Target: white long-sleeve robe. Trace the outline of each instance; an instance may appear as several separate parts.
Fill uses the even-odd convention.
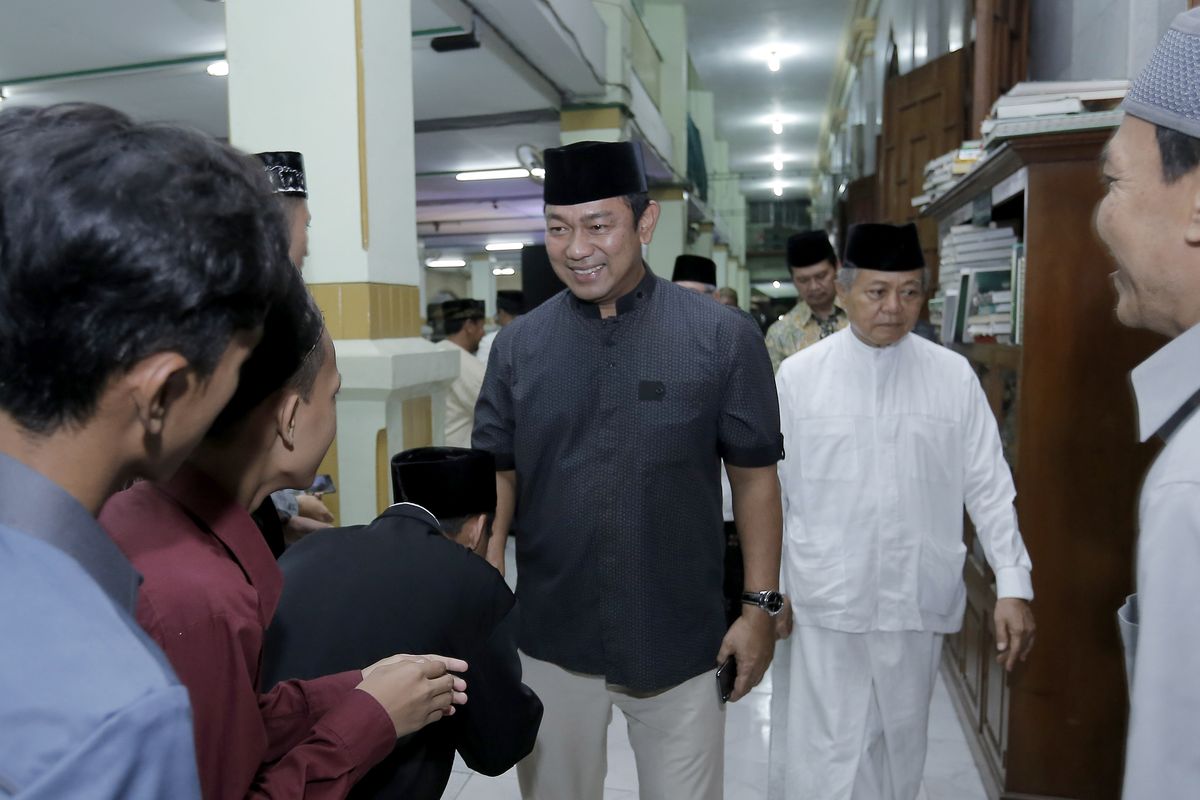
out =
[[[777,376],[786,457],[779,467],[785,507],[784,550],[781,579],[793,605],[796,625],[828,631],[876,636],[898,632],[951,633],[960,627],[965,604],[962,508],[965,504],[996,577],[999,597],[1032,598],[1031,564],[1017,527],[1014,484],[1002,451],[996,423],[974,371],[962,356],[911,334],[887,348],[870,347],[847,328],[785,360]],[[789,758],[788,790],[775,796],[796,797],[794,777],[804,773],[804,798],[849,797],[833,785],[851,785],[861,757],[862,736],[823,725],[814,707],[869,707],[867,703],[831,699],[873,684],[839,680],[839,670],[823,663],[828,685],[811,678],[801,687],[788,685],[785,663],[792,660],[791,675],[802,665],[801,639],[811,650],[820,637],[795,636],[775,673],[776,691],[788,696],[786,720],[775,718],[780,740],[787,739],[787,754],[773,744],[773,758]],[[888,730],[888,686],[904,686],[907,693],[923,695],[926,707],[935,674],[927,658],[888,666],[887,675],[875,674],[874,691],[883,707],[884,737],[920,743],[913,752],[923,763],[925,731],[919,717],[909,716],[913,730]],[[918,786],[921,764],[907,765],[909,784],[913,768]],[[846,674],[862,665],[846,664]]]

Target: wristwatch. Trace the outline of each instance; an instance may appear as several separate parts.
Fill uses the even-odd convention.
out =
[[[742,603],[746,604],[755,605],[763,609],[769,616],[773,617],[777,615],[782,611],[784,603],[783,595],[777,591],[771,590],[756,592],[743,592],[742,597]]]

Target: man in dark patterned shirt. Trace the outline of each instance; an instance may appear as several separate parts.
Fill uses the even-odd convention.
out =
[[[739,674],[729,700],[737,700],[759,682],[773,655],[782,515],[776,466],[783,453],[770,360],[755,324],[745,315],[654,276],[641,259],[641,247],[651,241],[660,208],[648,199],[640,151],[635,144],[586,142],[546,151],[546,244],[551,267],[568,288],[503,329],[495,340],[476,414],[473,446],[493,452],[497,462],[498,506],[489,558],[500,569],[509,526],[519,532],[516,552],[521,622],[519,640],[527,683],[544,699],[545,715],[534,752],[517,767],[524,797],[589,800],[603,796],[606,732],[613,704],[626,714],[643,794],[704,799],[722,796],[724,717],[712,673],[732,656]],[[749,594],[743,615],[726,629],[722,593],[724,543],[719,472],[722,458],[729,468]]]

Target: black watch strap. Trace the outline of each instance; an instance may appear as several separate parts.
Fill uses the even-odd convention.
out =
[[[779,614],[783,606],[783,597],[779,592],[772,590],[767,590],[759,592],[742,592],[742,603],[758,606],[772,616]]]

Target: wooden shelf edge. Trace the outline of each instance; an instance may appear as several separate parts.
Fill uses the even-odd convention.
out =
[[[1083,160],[1094,158],[1113,133],[1111,128],[1092,129],[1023,136],[1006,140],[990,154],[982,164],[963,178],[949,191],[925,207],[920,216],[942,220],[961,208],[972,203],[977,196],[992,189],[999,182],[1027,164],[1048,161]]]

